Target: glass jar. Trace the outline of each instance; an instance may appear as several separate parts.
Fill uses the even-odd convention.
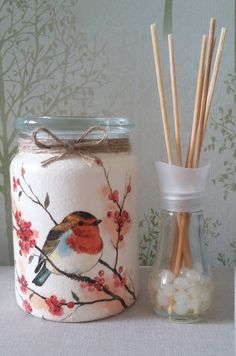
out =
[[[149,277],[149,294],[151,303],[154,310],[158,315],[173,320],[185,322],[191,322],[200,320],[208,311],[212,303],[213,291],[214,287],[210,269],[205,253],[204,237],[203,232],[203,214],[201,196],[204,188],[208,167],[204,167],[199,169],[187,169],[158,163],[158,169],[162,198],[161,207],[162,205],[160,232],[160,238],[156,258]]]
[[[13,160],[10,167],[11,181],[16,296],[18,305],[29,313],[42,318],[56,321],[77,322],[99,319],[116,314],[126,309],[136,301],[138,289],[138,231],[137,208],[137,162],[131,149],[130,134],[134,126],[129,119],[115,118],[40,117],[36,118],[16,118],[14,127],[18,130],[19,151]]]

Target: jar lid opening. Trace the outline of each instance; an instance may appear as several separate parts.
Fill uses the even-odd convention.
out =
[[[129,136],[130,131],[134,128],[134,123],[131,119],[117,117],[109,118],[87,117],[65,116],[55,116],[51,117],[47,116],[43,116],[39,117],[20,117],[16,118],[14,122],[14,126],[19,133],[27,134],[32,132],[35,129],[41,127],[45,127],[55,132],[68,135],[77,133],[78,134],[87,130],[93,126],[100,126],[105,128],[110,136],[114,137],[125,136]]]

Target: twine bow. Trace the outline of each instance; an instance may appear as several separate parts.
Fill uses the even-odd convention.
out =
[[[97,158],[85,152],[95,146],[99,145],[107,141],[108,134],[106,129],[100,126],[92,126],[86,131],[76,140],[68,140],[66,141],[62,140],[47,128],[41,127],[33,131],[32,135],[34,143],[38,147],[42,149],[49,150],[57,150],[60,152],[52,157],[41,162],[42,167],[46,167],[53,162],[63,159],[68,155],[76,153],[78,155],[90,166],[92,165]],[[91,132],[99,132],[103,132],[103,136],[97,140],[84,140]],[[40,132],[46,132],[52,139],[49,144],[44,141],[46,140],[42,140],[37,137]]]

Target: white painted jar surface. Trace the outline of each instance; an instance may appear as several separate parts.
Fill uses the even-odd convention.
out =
[[[137,163],[130,147],[130,132],[134,126],[130,120],[115,118],[111,119],[63,117],[17,118],[14,123],[19,135],[19,152],[12,161],[10,169],[11,175],[12,210],[15,268],[15,278],[16,298],[18,305],[28,313],[44,319],[65,322],[80,322],[103,318],[122,312],[136,301],[138,290],[138,230],[137,207]],[[89,128],[87,134],[78,140]],[[45,126],[50,132],[44,131]]]

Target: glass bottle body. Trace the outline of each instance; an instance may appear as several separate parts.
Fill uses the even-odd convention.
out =
[[[190,213],[180,213],[163,210],[161,214],[161,233],[156,258],[149,277],[149,292],[151,303],[155,312],[162,316],[172,320],[190,322],[199,320],[206,314],[212,303],[213,291],[214,288],[211,273],[206,259],[205,250],[203,228],[203,211],[199,211]]]

